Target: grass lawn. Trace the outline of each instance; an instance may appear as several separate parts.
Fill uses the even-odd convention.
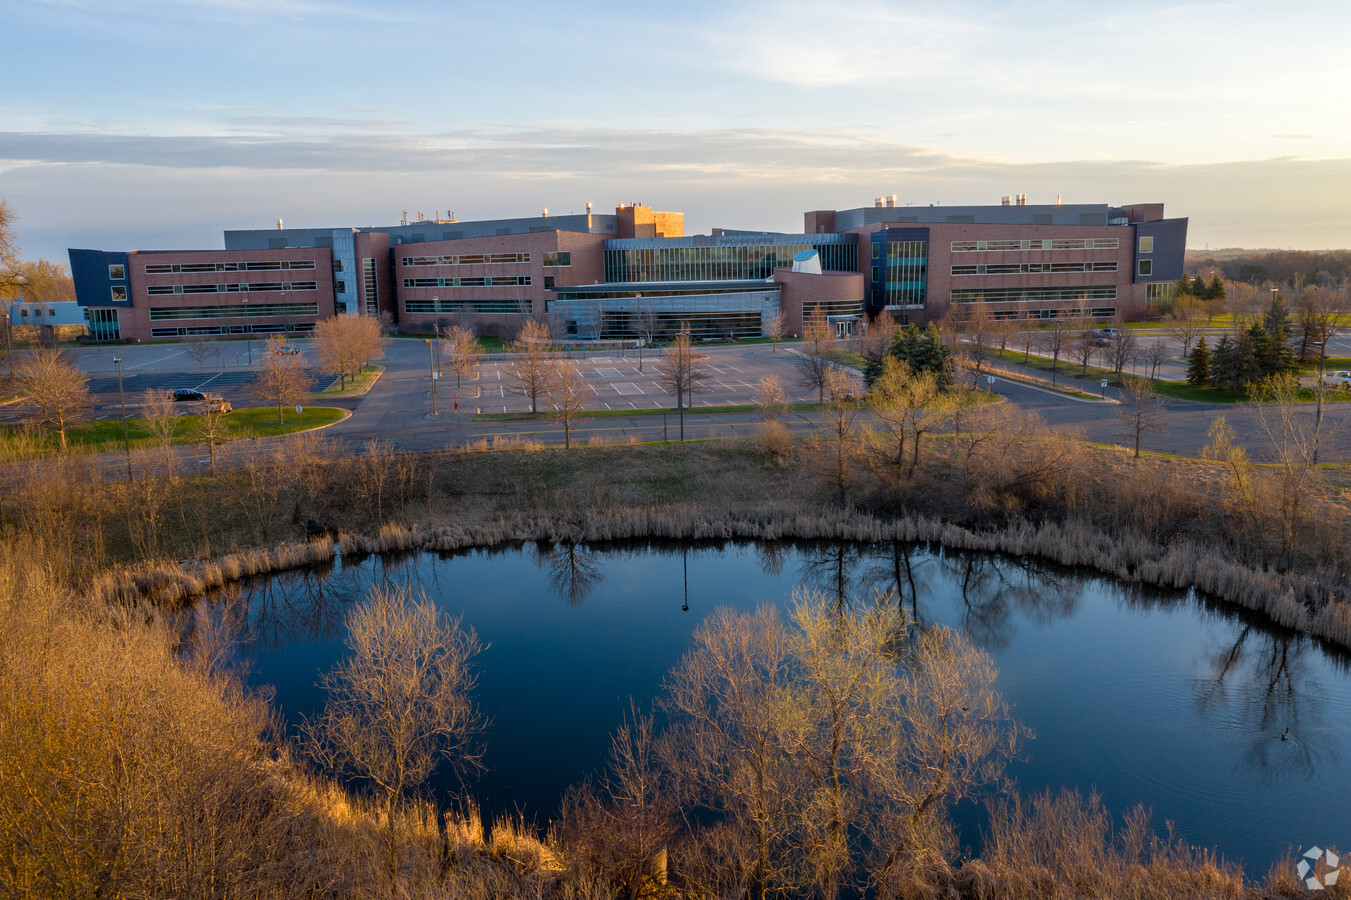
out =
[[[384,366],[367,366],[353,378],[346,380],[346,390],[340,389],[341,379],[335,379],[334,383],[324,390],[310,394],[311,398],[338,397],[364,394],[384,371]]]
[[[345,415],[342,410],[330,407],[305,407],[303,413],[297,415],[292,407],[287,409],[284,424],[278,425],[276,407],[238,409],[224,416],[225,426],[224,441],[281,435],[314,429],[341,420]],[[88,453],[114,451],[123,448],[122,422],[119,417],[75,424],[67,428],[67,441],[71,450]],[[178,417],[173,443],[179,445],[199,443],[195,432],[201,417],[196,415],[183,415]],[[133,448],[151,446],[155,442],[140,417],[128,417],[127,434]],[[41,434],[43,444],[48,453],[57,453],[59,439],[56,433],[44,428]],[[16,430],[16,426],[8,426],[0,434],[10,434]]]

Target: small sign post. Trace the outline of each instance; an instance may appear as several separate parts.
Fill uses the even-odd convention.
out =
[[[1105,390],[1108,384],[1108,380],[1105,378],[1101,379],[1100,383],[1102,398],[1105,399]]]

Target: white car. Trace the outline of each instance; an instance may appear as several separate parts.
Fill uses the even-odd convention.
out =
[[[1323,375],[1321,380],[1325,384],[1335,386],[1345,390],[1351,390],[1351,371],[1344,371],[1338,371],[1328,372]]]

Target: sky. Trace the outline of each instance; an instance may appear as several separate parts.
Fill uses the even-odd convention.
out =
[[[0,195],[13,209],[23,255],[64,261],[69,246],[112,250],[218,248],[225,229],[348,226],[397,224],[404,211],[471,220],[612,209],[627,201],[684,213],[687,234],[723,227],[798,232],[805,210],[854,208],[895,193],[901,205],[995,203],[1022,192],[1030,203],[1165,203],[1168,216],[1188,216],[1190,248],[1269,247],[1316,249],[1351,247],[1351,9],[1347,2],[1095,2],[956,0],[944,2],[537,2],[403,2],[327,0],[14,0],[4,10],[6,91],[0,91]]]

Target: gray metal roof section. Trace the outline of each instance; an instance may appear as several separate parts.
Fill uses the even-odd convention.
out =
[[[817,234],[751,233],[724,234],[715,235],[695,235],[682,237],[660,238],[613,239],[605,241],[604,250],[703,248],[758,246],[801,246],[808,247],[827,244],[857,244],[856,235],[827,233]]]
[[[390,234],[392,245],[448,240],[559,231],[600,234],[613,234],[617,232],[617,217],[613,215],[570,214],[566,215],[457,222],[426,220],[405,225],[340,228],[299,228],[238,230],[225,232],[226,249],[277,249],[281,247],[301,247],[330,246],[335,232],[378,232]]]
[[[955,223],[979,224],[1103,226],[1109,224],[1112,208],[1107,204],[1044,204],[1037,205],[924,206],[866,207],[836,211],[834,227],[839,231],[886,223],[905,224],[932,224]]]

